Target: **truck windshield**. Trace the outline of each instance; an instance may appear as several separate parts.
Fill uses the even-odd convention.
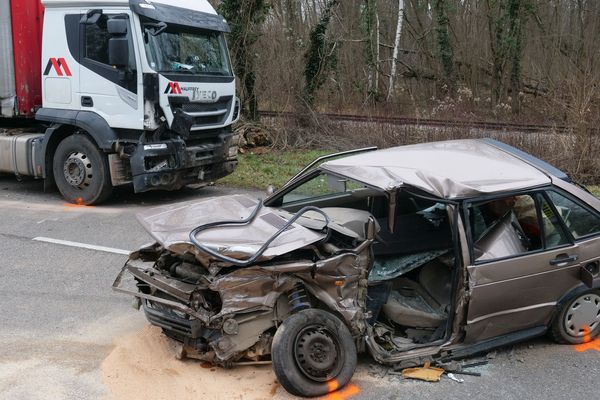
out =
[[[219,32],[215,32],[162,25],[159,29],[156,24],[144,24],[144,38],[146,54],[151,67],[158,72],[183,73],[203,75],[233,76],[224,35]]]

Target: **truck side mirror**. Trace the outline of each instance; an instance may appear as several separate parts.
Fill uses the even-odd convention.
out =
[[[109,40],[108,47],[109,64],[119,68],[127,67],[129,64],[129,45],[127,36],[128,23],[128,19],[120,19],[112,18],[107,21],[107,27],[108,33],[112,36]]]
[[[96,24],[97,24],[100,19],[103,15],[103,13],[102,9],[93,9],[88,11],[85,15],[83,15],[79,23],[91,25]]]
[[[128,30],[128,19],[122,19],[112,18],[107,21],[107,30],[110,35],[115,36],[123,36],[127,34]]]
[[[128,39],[125,37],[115,37],[109,39],[108,48],[109,64],[118,68],[123,68],[129,66],[129,52]]]

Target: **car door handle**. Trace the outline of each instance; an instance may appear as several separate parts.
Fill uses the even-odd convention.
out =
[[[556,257],[556,258],[549,261],[550,265],[552,265],[560,267],[568,265],[570,263],[578,260],[578,256],[576,255],[561,254]]]

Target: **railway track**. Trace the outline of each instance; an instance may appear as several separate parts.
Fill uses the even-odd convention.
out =
[[[321,115],[335,121],[353,122],[376,123],[399,125],[430,126],[433,127],[458,127],[487,130],[509,131],[514,132],[546,132],[551,131],[564,133],[570,131],[572,127],[566,126],[530,124],[523,124],[462,120],[432,119],[426,119],[403,117],[389,117],[358,115],[327,113]],[[262,111],[259,114],[266,117],[279,118],[290,118],[298,116],[300,114],[288,112]]]

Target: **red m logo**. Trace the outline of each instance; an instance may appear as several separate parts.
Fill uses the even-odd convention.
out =
[[[175,82],[169,82],[168,86],[167,87],[164,92],[166,94],[182,94],[182,91],[180,87],[179,83]]]
[[[72,74],[65,59],[63,58],[50,58],[48,62],[45,70],[43,75],[46,76],[48,75],[53,67],[58,76],[63,76],[65,75],[71,78]]]

